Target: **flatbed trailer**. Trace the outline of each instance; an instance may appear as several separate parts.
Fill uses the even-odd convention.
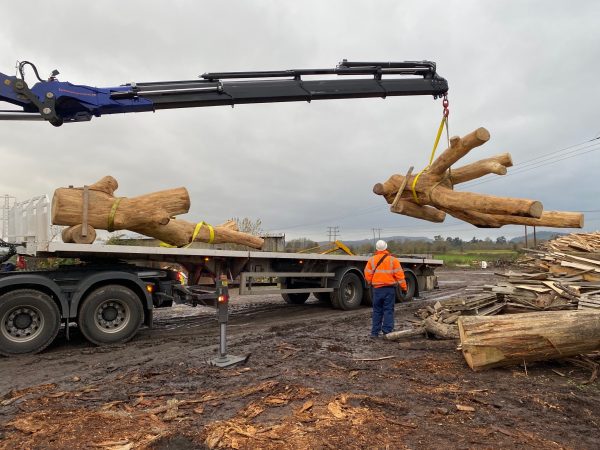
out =
[[[350,310],[372,302],[362,273],[369,256],[272,252],[248,250],[223,250],[207,248],[178,248],[119,245],[96,245],[50,242],[46,233],[49,201],[45,195],[30,202],[15,215],[24,222],[10,236],[18,254],[36,258],[64,258],[77,260],[77,264],[66,265],[47,270],[0,272],[0,354],[7,355],[40,351],[51,343],[63,324],[68,337],[69,325],[76,323],[83,335],[90,341],[99,345],[125,342],[133,337],[143,322],[151,328],[154,308],[171,306],[174,302],[195,305],[216,305],[218,282],[223,279],[237,283],[239,295],[265,295],[280,294],[288,304],[303,304],[312,293],[321,301],[330,303],[335,309]],[[442,265],[442,261],[420,255],[399,257],[405,272],[408,288],[405,301],[437,286],[434,269]],[[189,285],[181,285],[175,266],[183,266],[189,275]]]

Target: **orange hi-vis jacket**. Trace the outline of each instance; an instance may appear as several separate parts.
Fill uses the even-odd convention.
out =
[[[377,251],[368,261],[364,270],[365,278],[368,284],[372,284],[374,288],[378,288],[386,286],[392,286],[397,282],[403,290],[407,290],[407,286],[404,273],[399,261],[389,253],[386,249],[385,251]],[[375,268],[384,255],[388,255],[384,261],[375,269]]]

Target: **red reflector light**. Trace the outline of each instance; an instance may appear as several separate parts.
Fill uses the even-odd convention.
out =
[[[227,295],[222,295],[218,296],[218,302],[220,303],[224,303],[228,302],[229,296]]]

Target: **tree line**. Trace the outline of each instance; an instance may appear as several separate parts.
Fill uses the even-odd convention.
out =
[[[523,247],[523,243],[510,242],[505,236],[500,236],[494,240],[490,238],[480,239],[474,237],[470,240],[464,240],[458,237],[445,237],[438,235],[431,240],[403,240],[399,241],[395,240],[388,241],[388,249],[395,254],[443,253],[452,252],[467,252],[477,250],[512,250],[516,251]],[[327,249],[330,244],[319,245],[319,243],[307,238],[298,238],[286,242],[285,248],[287,252],[296,252],[309,249],[314,248],[316,252]],[[357,245],[349,245],[346,243],[355,254],[366,254],[374,252],[374,246],[375,240]]]

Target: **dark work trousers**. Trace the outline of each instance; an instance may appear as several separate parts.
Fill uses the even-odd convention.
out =
[[[373,288],[373,302],[372,325],[371,336],[378,336],[380,332],[387,334],[394,330],[394,311],[396,291],[394,286],[387,286],[379,288]]]

